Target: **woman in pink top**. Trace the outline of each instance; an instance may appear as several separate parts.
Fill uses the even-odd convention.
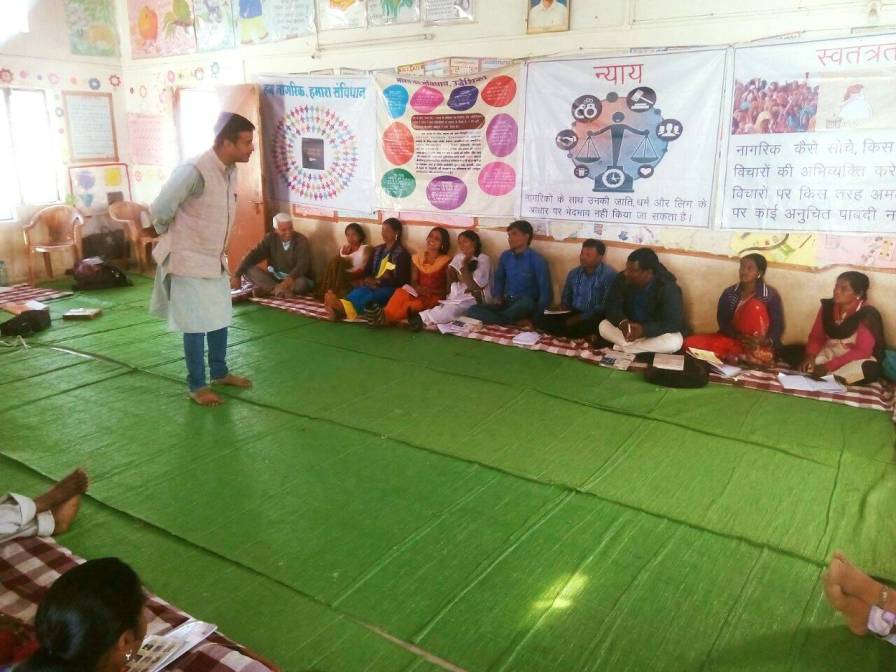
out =
[[[877,309],[867,303],[867,292],[870,285],[868,275],[850,270],[837,277],[832,299],[822,299],[820,308],[809,336],[800,370],[816,377],[823,377],[829,373],[849,384],[864,384],[876,381],[881,376],[881,362],[885,345],[881,315]]]

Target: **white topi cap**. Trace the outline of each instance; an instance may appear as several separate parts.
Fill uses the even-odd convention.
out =
[[[290,215],[282,212],[277,214],[273,218],[273,226],[276,227],[278,223],[283,222],[292,224],[292,219]]]

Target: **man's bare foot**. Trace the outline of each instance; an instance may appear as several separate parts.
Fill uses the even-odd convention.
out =
[[[835,552],[830,564],[830,572],[845,594],[859,599],[869,604],[875,604],[878,600],[883,586],[849,562],[841,552]]]
[[[239,376],[232,374],[228,374],[221,378],[212,379],[212,384],[232,386],[247,389],[252,387],[252,383],[248,378]]]
[[[217,406],[223,403],[223,400],[213,391],[209,387],[204,387],[190,393],[190,398],[200,405],[203,406]]]
[[[833,566],[839,560],[833,559],[831,568],[823,576],[824,589],[827,598],[834,608],[841,612],[850,631],[859,636],[867,634],[867,623],[870,610],[870,605],[855,597],[846,594],[838,581],[841,569]]]
[[[68,531],[79,509],[80,501],[80,496],[74,496],[58,506],[52,509],[54,520],[54,535],[59,535]]]
[[[85,493],[89,484],[89,480],[87,474],[82,469],[78,468],[59,481],[45,493],[35,498],[35,503],[37,512],[42,512],[53,508],[60,505],[73,497]]]

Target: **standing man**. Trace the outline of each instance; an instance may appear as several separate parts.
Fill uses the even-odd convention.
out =
[[[291,216],[282,212],[273,217],[274,230],[266,235],[253,250],[246,254],[231,279],[231,289],[240,289],[242,276],[255,285],[255,296],[266,296],[272,294],[277,297],[292,298],[297,294],[304,294],[313,289],[315,284],[311,276],[311,253],[309,241],[305,236],[294,230]],[[267,270],[260,269],[255,265],[263,261],[267,263]]]
[[[548,264],[544,257],[530,247],[534,233],[531,224],[524,220],[516,220],[507,227],[509,249],[501,254],[494,278],[493,296],[498,303],[473,305],[466,314],[487,324],[509,325],[522,320],[530,320],[536,315],[541,315],[552,301],[552,290]]]
[[[623,352],[635,354],[651,352],[668,354],[678,352],[682,347],[685,328],[681,290],[677,284],[675,276],[660,262],[655,252],[649,248],[638,248],[628,256],[625,270],[616,276],[606,303],[606,319],[599,324],[599,335]]]
[[[562,312],[538,315],[535,321],[536,327],[550,334],[568,338],[582,338],[596,335],[599,323],[603,320],[606,300],[616,272],[602,261],[607,247],[603,242],[595,239],[588,239],[583,242],[580,254],[580,265],[569,272],[563,288],[560,308]]]
[[[168,320],[169,329],[182,332],[190,397],[202,406],[217,406],[223,401],[207,384],[205,366],[205,342],[208,341],[208,360],[212,383],[247,388],[252,386],[248,379],[229,373],[225,360],[228,328],[232,318],[229,275],[226,250],[233,227],[236,208],[236,163],[246,163],[254,151],[253,138],[255,127],[248,119],[236,114],[223,112],[215,125],[216,134],[213,148],[177,167],[151,206],[150,216],[154,227],[162,235],[152,254],[158,266],[149,312]]]

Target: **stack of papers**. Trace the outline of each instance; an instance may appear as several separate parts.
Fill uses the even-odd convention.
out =
[[[715,371],[725,377],[732,378],[740,374],[744,369],[723,363],[712,351],[689,347],[687,353],[699,360],[709,363]]]
[[[533,331],[526,331],[520,333],[512,339],[513,344],[518,346],[529,347],[538,343],[541,338],[541,334]]]
[[[655,354],[653,360],[653,367],[666,370],[679,371],[684,371],[684,355],[664,354]]]
[[[197,645],[217,630],[215,625],[191,619],[166,635],[150,635],[145,638],[140,648],[126,668],[128,672],[156,672],[162,669]]]
[[[612,351],[607,351],[598,362],[599,365],[620,370],[627,370],[635,359],[636,355],[635,354]]]
[[[778,373],[778,380],[784,389],[789,389],[807,391],[830,392],[846,392],[846,387],[836,380],[831,373],[821,379],[817,379],[802,375],[794,374]]]

